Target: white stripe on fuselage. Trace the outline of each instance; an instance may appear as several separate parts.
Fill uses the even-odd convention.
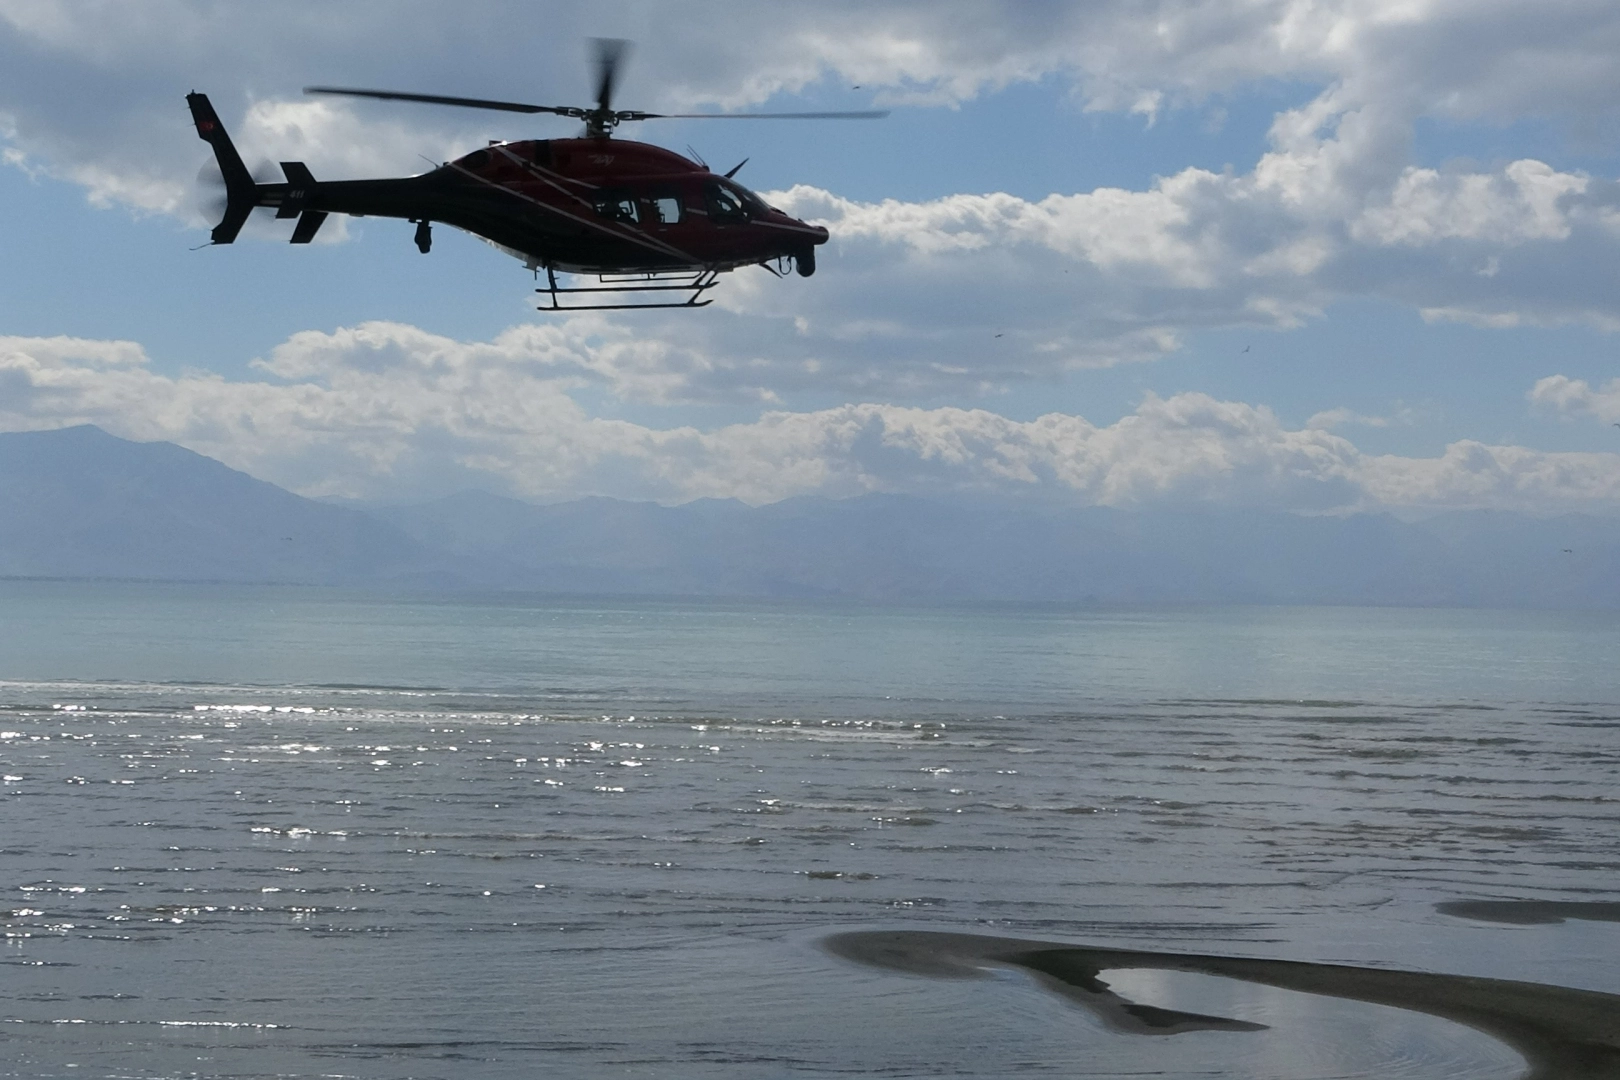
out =
[[[693,267],[708,268],[709,264],[696,259],[688,253],[643,234],[639,230],[619,231],[612,224],[573,214],[561,208],[544,202],[506,185],[489,179],[452,162],[449,167],[484,184],[533,204],[548,212],[553,213],[618,239],[625,239],[655,251],[685,260]],[[575,195],[569,195],[589,208],[589,203]]]

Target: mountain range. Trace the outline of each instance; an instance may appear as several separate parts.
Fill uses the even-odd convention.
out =
[[[302,583],[402,589],[516,590],[561,593],[782,597],[840,597],[879,601],[1041,601],[1109,604],[1299,603],[1580,608],[1620,608],[1620,520],[1579,514],[1547,518],[1501,512],[1452,512],[1410,522],[1385,514],[1306,516],[1248,509],[1150,510],[1058,506],[1017,499],[872,495],[840,500],[804,496],[756,508],[731,500],[700,500],[675,507],[597,497],[541,506],[476,491],[416,504],[360,508],[307,499],[170,443],[134,443],[83,425],[50,431],[0,434],[0,577]]]

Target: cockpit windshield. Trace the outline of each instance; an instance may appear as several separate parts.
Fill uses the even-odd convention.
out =
[[[730,180],[721,181],[730,189],[741,202],[749,216],[762,216],[768,213],[768,208],[759,197],[745,187]]]
[[[736,222],[768,214],[768,209],[760,199],[741,185],[724,178],[717,178],[705,185],[704,194],[709,214],[712,220]]]

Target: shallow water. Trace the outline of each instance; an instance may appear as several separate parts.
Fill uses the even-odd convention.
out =
[[[828,934],[859,929],[946,929],[1087,945],[1473,975],[1617,993],[1617,924],[1598,918],[1504,922],[1434,905],[1459,902],[1611,903],[1620,877],[1620,618],[1611,615],[1336,609],[1242,609],[1143,612],[369,597],[321,590],[0,583],[0,920],[4,925],[0,1076],[886,1076],[1515,1077],[1522,1058],[1486,1033],[1406,1010],[1182,972],[1117,971],[1105,979],[1137,1002],[1268,1025],[1261,1030],[1118,1032],[1019,969],[963,982],[860,966],[822,948]]]

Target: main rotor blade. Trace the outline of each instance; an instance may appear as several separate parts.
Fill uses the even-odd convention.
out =
[[[630,50],[631,43],[624,39],[594,38],[593,40],[598,78],[597,100],[598,108],[605,113],[611,111],[611,102],[617,79],[619,66]]]
[[[867,111],[808,112],[742,113],[663,114],[638,112],[618,114],[624,120],[637,120],[667,118],[742,119],[879,119],[889,116],[889,110],[869,110]]]
[[[523,113],[527,114],[546,113],[568,116],[580,116],[585,111],[577,107],[555,107],[481,99],[351,88],[320,86],[304,87],[305,94],[342,95],[387,100],[398,100]]]

